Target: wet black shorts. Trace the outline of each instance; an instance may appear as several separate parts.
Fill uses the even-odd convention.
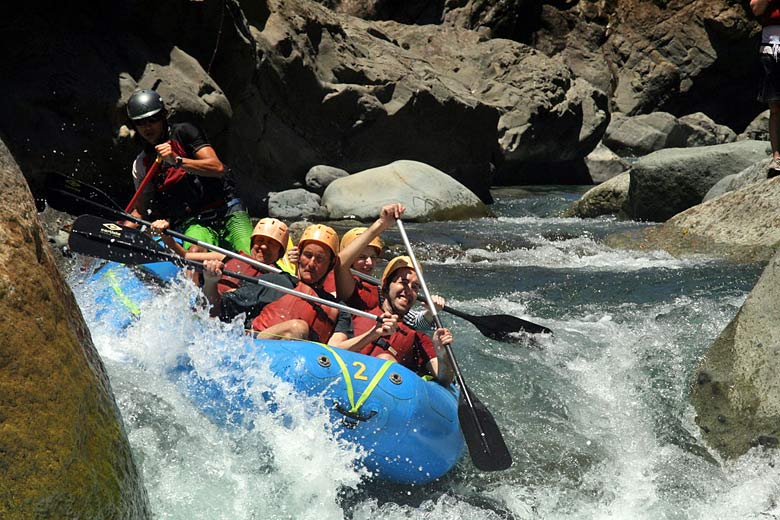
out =
[[[780,55],[777,56],[777,60],[772,54],[761,53],[760,58],[764,71],[764,75],[758,95],[758,101],[765,103],[771,103],[780,102]]]

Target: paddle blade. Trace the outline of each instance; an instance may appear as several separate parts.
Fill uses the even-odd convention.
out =
[[[523,332],[534,334],[541,333],[552,334],[552,330],[548,328],[514,316],[504,314],[496,315],[477,316],[468,314],[445,306],[443,310],[468,321],[475,325],[482,334],[493,339],[501,341],[511,340],[510,335]]]
[[[160,249],[159,245],[150,237],[135,229],[125,227],[93,215],[83,215],[75,220],[72,227],[68,243],[69,248],[75,252],[126,264],[131,265],[179,259],[178,257]]]
[[[47,172],[46,177],[46,184],[45,188],[47,203],[53,208],[74,215],[80,215],[91,213],[105,218],[116,219],[121,215],[122,211],[110,197],[98,189],[82,182],[72,177],[69,177],[57,172]]]
[[[509,468],[512,463],[512,458],[501,433],[492,415],[482,402],[471,392],[469,393],[473,407],[470,407],[462,391],[458,408],[459,422],[472,460],[475,466],[482,471],[501,471]]]

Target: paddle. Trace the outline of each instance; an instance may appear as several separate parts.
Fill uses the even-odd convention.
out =
[[[79,215],[89,212],[83,205],[87,204],[92,208],[90,212],[105,218],[121,218],[149,227],[150,223],[137,218],[122,210],[113,199],[97,188],[76,179],[52,171],[47,178],[46,190],[48,203],[56,209],[75,215]],[[552,334],[549,328],[507,314],[476,316],[445,306],[444,311],[471,322],[484,336],[501,341],[513,341],[511,335],[523,332]],[[278,268],[266,265],[254,260],[183,235],[171,230],[165,230],[167,234],[221,253],[228,257],[243,260],[257,268],[264,269],[271,272],[280,272]],[[381,281],[377,278],[352,270],[353,274],[377,286],[381,285]],[[420,301],[427,301],[421,296]]]
[[[189,265],[199,270],[203,269],[203,262],[186,259],[164,249],[153,239],[139,230],[120,225],[114,222],[91,215],[82,215],[73,222],[68,244],[72,251],[129,265],[167,261],[182,265]],[[327,300],[291,289],[254,277],[225,270],[223,274],[248,282],[258,284],[277,291],[338,309],[351,314],[377,321],[382,319],[375,315],[335,302]]]
[[[126,213],[132,211],[138,198],[140,197],[142,192],[146,186],[156,174],[157,171],[162,160],[161,156],[157,156],[154,162],[147,172],[145,176],[141,182],[138,188],[125,209]]]
[[[458,384],[461,389],[458,410],[459,422],[474,465],[479,469],[485,471],[497,471],[509,468],[512,463],[512,459],[501,433],[491,413],[467,387],[451,346],[446,344],[445,349],[450,359]],[[427,301],[432,301],[421,270],[413,251],[401,219],[396,219],[397,225]],[[435,307],[431,304],[430,308],[437,328],[442,328],[442,324]]]
[[[487,337],[501,341],[511,341],[514,339],[509,335],[523,332],[527,332],[533,334],[539,333],[552,334],[552,330],[544,326],[513,316],[505,314],[477,316],[468,314],[464,312],[445,305],[442,310],[470,322],[475,325],[480,332]],[[352,274],[363,280],[378,286],[381,285],[381,280],[377,278],[352,269]],[[418,300],[426,302],[427,300],[424,295],[419,295]]]
[[[103,218],[110,219],[120,218],[143,226],[150,227],[151,223],[136,217],[124,211],[107,195],[98,189],[80,181],[52,171],[48,176],[46,185],[47,201],[55,209],[76,215],[83,215],[89,211],[83,207],[85,203],[94,208],[91,212]],[[279,274],[282,270],[275,266],[267,265],[252,258],[243,256],[234,252],[199,240],[167,228],[164,233],[175,238],[218,252],[230,258],[237,258],[259,269]]]

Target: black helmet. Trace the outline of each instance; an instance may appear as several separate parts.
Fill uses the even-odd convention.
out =
[[[129,118],[134,121],[146,118],[165,111],[165,108],[161,97],[155,90],[140,90],[132,94],[127,103],[127,113]]]

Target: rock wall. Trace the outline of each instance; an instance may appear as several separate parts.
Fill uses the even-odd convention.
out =
[[[5,145],[0,141],[0,270],[0,519],[52,518],[97,518],[142,519],[151,517],[147,497],[134,461],[105,370],[72,294],[59,273],[40,225],[27,184]]]

